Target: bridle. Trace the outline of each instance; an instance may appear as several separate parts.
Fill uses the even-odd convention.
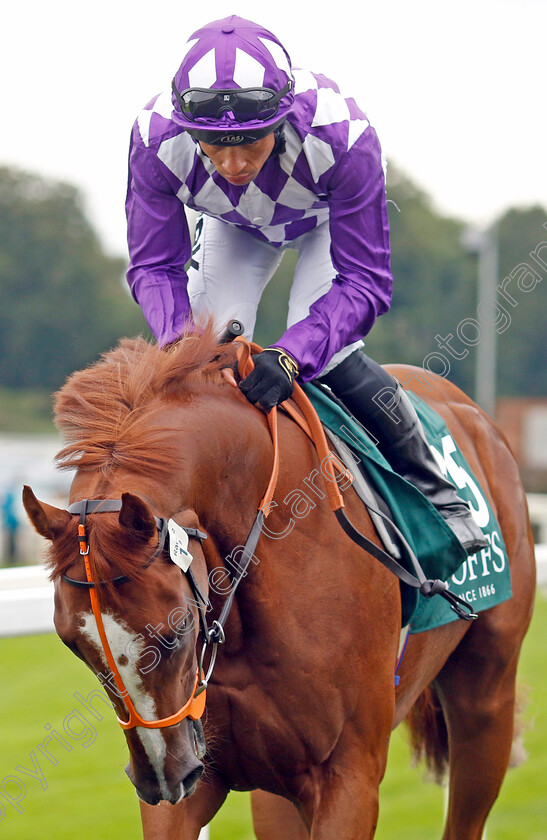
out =
[[[86,529],[86,518],[88,514],[106,512],[119,512],[122,507],[122,499],[111,499],[91,500],[85,499],[69,506],[68,513],[80,516],[77,532],[80,554],[84,560],[86,575],[86,581],[76,579],[63,574],[62,579],[71,585],[88,589],[93,613],[107,662],[111,670],[116,686],[127,709],[129,717],[127,721],[117,718],[122,729],[127,730],[140,726],[146,728],[163,728],[177,724],[187,717],[195,721],[203,715],[206,699],[206,690],[216,655],[216,644],[208,673],[205,677],[202,667],[205,652],[212,629],[208,627],[205,614],[209,601],[201,590],[190,567],[184,572],[190,585],[194,602],[198,608],[200,623],[200,631],[204,639],[202,655],[190,697],[176,713],[167,717],[152,721],[144,720],[136,709],[121,676],[106,635],[96,589],[98,585],[120,585],[130,580],[129,576],[121,575],[106,581],[96,581],[93,577],[89,560],[89,547]],[[148,567],[165,550],[168,539],[168,523],[165,518],[154,517],[158,531],[158,547],[144,565]],[[187,534],[188,538],[202,542],[208,536],[197,529],[178,526]]]
[[[127,721],[117,718],[121,727],[126,730],[139,726],[146,728],[162,728],[175,725],[188,716],[195,721],[202,716],[205,708],[206,690],[216,662],[218,645],[225,642],[224,628],[233,603],[237,587],[246,574],[263,527],[264,521],[273,507],[272,503],[279,472],[279,457],[277,427],[277,413],[275,408],[266,416],[274,448],[273,466],[267,489],[259,507],[239,561],[237,574],[233,578],[230,592],[225,601],[218,619],[207,625],[206,611],[211,605],[200,589],[190,567],[184,570],[192,591],[194,600],[198,607],[202,647],[199,666],[197,670],[193,689],[189,699],[174,715],[155,721],[146,721],[138,713],[123,682],[107,639],[96,590],[98,585],[120,585],[131,579],[126,575],[120,575],[108,581],[94,581],[89,561],[89,546],[85,527],[87,514],[106,512],[120,512],[122,505],[122,499],[84,500],[71,504],[67,510],[70,514],[79,516],[78,533],[79,550],[84,560],[86,575],[85,581],[75,579],[63,574],[62,579],[71,585],[88,589],[93,613],[106,658],[119,691],[128,711],[129,717]],[[169,536],[169,522],[162,518],[154,516],[158,532],[158,545],[155,552],[145,563],[145,567],[151,564],[165,549]],[[239,362],[241,370],[254,366],[251,357],[251,345],[242,339]],[[179,526],[192,539],[203,541],[208,536],[196,529]],[[209,645],[212,649],[207,674],[204,673],[204,661]]]

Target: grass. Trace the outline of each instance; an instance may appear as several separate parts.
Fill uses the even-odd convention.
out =
[[[0,839],[5,840],[33,840],[38,837],[60,840],[109,840],[113,838],[138,839],[141,835],[136,797],[123,771],[128,759],[124,739],[111,711],[95,696],[93,704],[100,719],[95,719],[74,695],[77,691],[84,697],[100,688],[93,675],[52,635],[0,640],[0,657],[3,688],[0,694],[0,790],[21,801],[15,807],[0,794]],[[539,595],[532,626],[526,641],[520,667],[520,682],[531,689],[526,718],[530,726],[525,738],[529,756],[527,763],[509,773],[488,825],[488,840],[547,840],[546,798],[547,758],[547,678],[544,665],[544,640],[547,635],[547,600]],[[411,769],[403,730],[397,731],[392,740],[388,770],[381,792],[381,815],[376,840],[436,840],[440,837],[445,794],[436,786],[423,783],[420,769]],[[232,793],[211,826],[211,840],[253,840],[248,794]],[[36,749],[53,730],[63,738],[65,746],[55,737],[46,743],[51,761]],[[25,784],[26,792],[14,782],[7,779],[11,775]]]

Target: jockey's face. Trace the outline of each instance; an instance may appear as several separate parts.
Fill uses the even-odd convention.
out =
[[[256,178],[273,150],[276,141],[273,133],[253,143],[230,147],[211,145],[200,140],[200,145],[204,153],[209,157],[219,174],[232,185],[242,186],[248,184]]]

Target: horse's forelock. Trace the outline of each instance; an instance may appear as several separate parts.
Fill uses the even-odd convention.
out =
[[[88,518],[86,530],[90,549],[89,560],[93,578],[108,583],[113,577],[124,574],[139,582],[145,574],[145,560],[154,549],[153,545],[148,553],[142,544],[142,538],[125,529],[120,528],[117,515],[100,513]],[[51,546],[46,564],[50,572],[50,577],[54,582],[64,574],[71,576],[77,575],[76,564],[80,558],[77,525],[78,520],[74,516],[74,521],[61,536]],[[111,595],[117,591],[115,587],[111,587]]]

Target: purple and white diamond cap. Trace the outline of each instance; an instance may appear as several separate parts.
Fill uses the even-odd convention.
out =
[[[289,55],[275,36],[260,25],[234,15],[205,25],[194,33],[187,42],[181,65],[173,80],[179,93],[189,88],[209,88],[223,90],[258,87],[267,87],[279,93],[290,80],[294,83]],[[227,121],[225,113],[219,122],[218,131],[226,131],[226,127],[248,131],[257,128],[264,129],[271,126],[272,130],[285,118],[293,103],[294,94],[291,89],[282,99],[277,113],[269,119],[238,123],[234,118]],[[196,128],[196,122],[186,118],[173,96],[174,116],[177,122],[189,129]],[[215,131],[215,125],[208,119],[207,129]]]

